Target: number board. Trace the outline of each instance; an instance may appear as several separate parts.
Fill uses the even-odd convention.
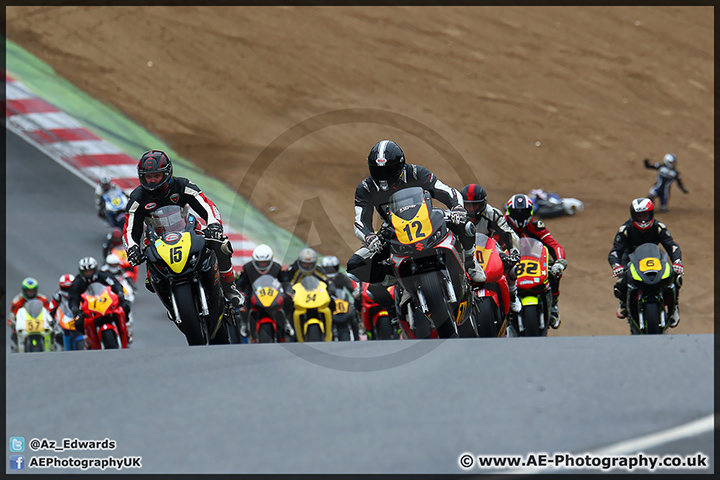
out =
[[[189,232],[184,232],[179,241],[173,244],[168,244],[161,240],[157,240],[155,243],[156,248],[160,256],[171,269],[176,273],[180,273],[184,268],[188,258],[191,245],[191,237]]]
[[[535,277],[539,277],[545,275],[540,263],[538,260],[533,259],[523,258],[516,266],[516,272],[518,279],[522,276]]]
[[[88,296],[88,306],[89,310],[100,313],[102,315],[104,315],[112,303],[112,301],[106,288],[102,295],[96,297]]]
[[[345,300],[342,300],[339,299],[335,300],[335,309],[334,314],[343,314],[348,312],[349,308],[349,302]]]
[[[272,305],[274,301],[278,294],[278,291],[272,288],[268,287],[264,287],[256,290],[256,294],[261,303],[264,307],[268,307]]]
[[[39,333],[43,332],[44,328],[44,323],[41,319],[31,318],[26,319],[26,329],[28,333]]]
[[[653,258],[645,258],[639,261],[639,268],[641,272],[654,271],[661,271],[661,263],[659,259]]]
[[[413,244],[428,237],[432,232],[432,224],[430,220],[427,203],[423,203],[413,218],[409,220],[405,220],[391,213],[392,223],[399,242],[403,244]]]

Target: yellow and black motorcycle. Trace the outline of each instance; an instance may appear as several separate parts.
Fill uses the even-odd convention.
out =
[[[221,344],[229,343],[228,327],[233,321],[232,317],[226,314],[226,306],[220,283],[218,267],[215,252],[206,247],[205,237],[197,230],[197,218],[185,215],[181,207],[172,205],[160,208],[150,214],[150,221],[145,230],[146,238],[150,243],[145,247],[143,254],[147,261],[152,286],[173,320],[186,337],[189,345]]]
[[[329,342],[333,339],[331,303],[331,299],[326,283],[313,276],[308,276],[292,286],[295,293],[293,298],[294,304],[293,320],[298,342],[324,341]]]

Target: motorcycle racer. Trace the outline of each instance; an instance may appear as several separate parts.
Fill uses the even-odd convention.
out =
[[[105,203],[102,198],[104,194],[105,194],[111,190],[117,190],[120,195],[126,196],[120,187],[114,184],[108,176],[103,176],[97,185],[94,192],[94,198],[97,214],[101,219],[105,219]]]
[[[469,219],[474,223],[477,232],[497,238],[501,248],[509,252],[507,255],[504,251],[499,252],[508,282],[510,297],[510,310],[515,313],[520,312],[522,306],[517,296],[517,292],[515,264],[520,260],[519,245],[519,238],[516,232],[508,225],[502,212],[488,203],[485,189],[480,184],[467,184],[461,191],[464,201],[464,205],[468,212]]]
[[[636,198],[630,204],[630,218],[620,226],[615,236],[613,246],[608,255],[608,261],[612,269],[613,276],[617,278],[614,288],[614,295],[621,301],[616,316],[621,319],[628,317],[626,300],[627,296],[627,278],[623,274],[628,263],[630,254],[639,246],[646,243],[662,244],[672,261],[672,266],[676,276],[676,292],[675,310],[671,316],[670,328],[675,328],[679,322],[679,291],[682,285],[682,276],[684,272],[680,247],[673,239],[665,224],[654,219],[654,204],[651,198]]]
[[[123,234],[123,240],[130,264],[136,266],[142,262],[140,244],[146,218],[155,210],[167,205],[189,206],[203,218],[207,225],[204,231],[208,246],[216,253],[222,289],[225,296],[236,309],[242,305],[243,298],[235,287],[231,256],[233,252],[231,243],[223,233],[222,220],[218,209],[214,203],[206,197],[196,184],[186,178],[173,176],[173,166],[171,160],[162,150],[149,150],[141,156],[137,168],[140,185],[133,190],[128,203]],[[146,278],[146,285],[150,291],[152,287]]]
[[[421,187],[450,208],[451,220],[447,225],[460,240],[464,256],[465,269],[473,282],[481,282],[485,280],[485,274],[475,257],[474,247],[475,239],[474,225],[468,220],[462,197],[457,190],[444,184],[431,171],[419,165],[407,164],[402,149],[393,140],[382,140],[373,146],[367,158],[370,175],[359,184],[355,193],[355,218],[354,229],[356,236],[365,244],[348,261],[347,268],[349,272],[357,272],[359,268],[370,265],[370,278],[360,278],[364,281],[379,282],[392,273],[390,266],[380,264],[389,257],[389,248],[373,228],[373,210],[376,210],[385,224],[390,224],[390,219],[386,210],[391,196],[399,190],[409,187]]]
[[[677,159],[676,155],[672,153],[667,153],[664,157],[663,164],[657,163],[650,163],[649,159],[645,158],[644,163],[645,168],[650,169],[658,170],[656,183],[651,187],[648,196],[653,202],[655,198],[660,198],[660,212],[668,212],[667,203],[669,199],[670,192],[670,188],[673,182],[677,181],[678,186],[685,195],[688,191],[683,184],[680,173],[676,170]]]
[[[124,311],[127,317],[129,315],[131,307],[124,295],[123,286],[108,272],[99,270],[97,260],[93,257],[82,257],[78,263],[78,267],[79,275],[75,276],[68,293],[68,305],[75,319],[75,329],[83,334],[84,330],[84,314],[80,308],[81,300],[81,296],[87,289],[90,284],[94,282],[98,282],[111,287],[112,291],[118,296],[120,304]]]
[[[550,326],[554,329],[560,328],[561,322],[558,305],[559,293],[559,284],[563,272],[567,266],[566,252],[553,236],[542,220],[532,220],[533,210],[533,204],[530,198],[524,194],[515,194],[507,201],[505,218],[507,222],[520,238],[527,237],[534,238],[545,244],[554,260],[554,263],[550,269],[550,283],[552,291],[552,304]]]

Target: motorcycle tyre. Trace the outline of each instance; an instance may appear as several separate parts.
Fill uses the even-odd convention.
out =
[[[496,321],[496,311],[492,300],[486,297],[482,298],[476,298],[476,303],[474,307],[474,312],[478,330],[478,337],[484,338],[487,337],[497,337],[498,333]]]
[[[382,340],[386,340],[393,339],[393,331],[390,316],[383,315],[378,317],[376,325],[377,339]]]
[[[523,310],[522,314],[524,330],[521,336],[530,337],[535,337],[540,336],[539,319],[539,305],[529,305],[523,306]]]
[[[205,345],[207,342],[206,335],[201,326],[199,316],[194,304],[194,297],[191,284],[183,284],[175,287],[174,293],[178,311],[182,321],[180,327],[184,334],[189,345]]]
[[[118,341],[117,337],[112,329],[106,329],[101,332],[101,342],[105,350],[106,349],[119,349]]]
[[[647,334],[662,334],[662,330],[660,327],[660,318],[659,303],[644,303],[644,315],[645,329]]]
[[[307,332],[304,337],[305,342],[322,342],[324,339],[324,335],[321,330],[319,324],[312,324],[308,326]]]
[[[274,343],[276,340],[276,336],[275,331],[271,323],[261,323],[257,332],[258,338],[258,343]]]

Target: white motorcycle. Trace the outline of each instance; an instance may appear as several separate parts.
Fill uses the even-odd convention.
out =
[[[30,299],[17,311],[15,328],[17,333],[17,339],[18,353],[41,352],[55,351],[57,347],[53,339],[54,321],[41,300],[37,299]]]

